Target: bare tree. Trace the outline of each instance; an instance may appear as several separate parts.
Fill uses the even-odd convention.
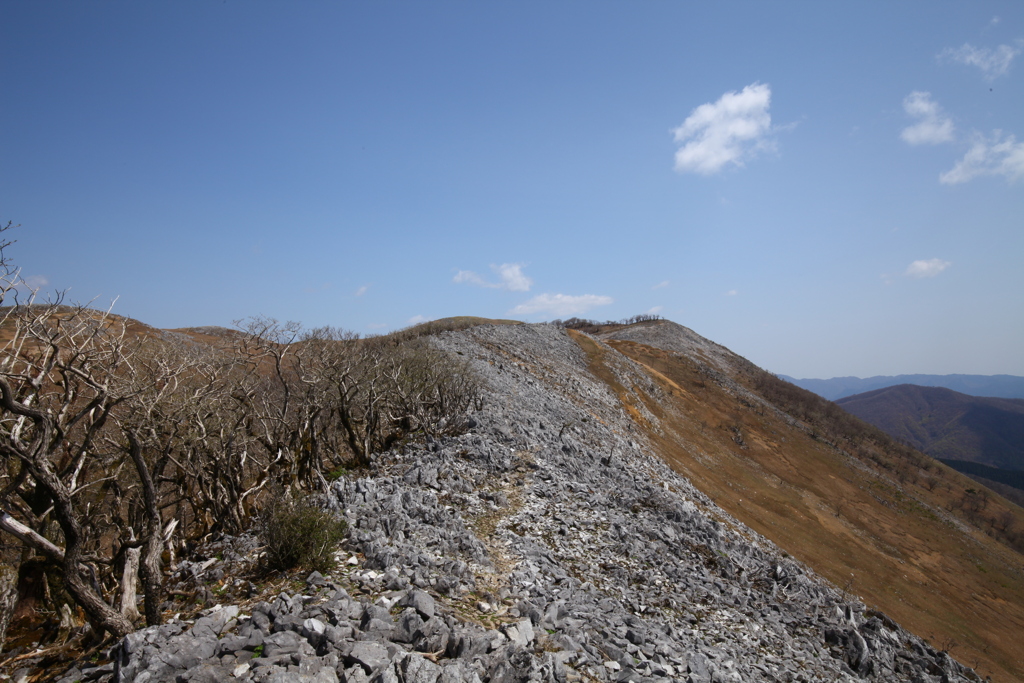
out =
[[[310,490],[326,485],[325,470],[347,461],[368,465],[372,455],[413,434],[454,434],[465,428],[464,414],[480,400],[477,381],[466,365],[449,359],[418,337],[362,339],[335,327],[305,331],[296,323],[282,323],[266,318],[251,318],[238,335],[219,345],[199,344],[186,336],[157,331],[84,305],[65,305],[61,294],[40,305],[2,253],[9,242],[0,241],[0,303],[13,298],[15,304],[0,311],[0,528],[56,566],[72,599],[83,608],[96,633],[126,634],[137,619],[135,577],[141,578],[147,624],[159,624],[163,589],[161,558],[172,528],[194,538],[216,528],[236,532],[245,528],[263,491],[293,488]]]
[[[299,323],[283,323],[267,318],[253,318],[242,328],[244,335],[236,350],[245,366],[245,380],[238,393],[249,412],[247,423],[250,434],[262,448],[268,459],[267,476],[283,488],[310,487],[322,482],[324,420],[328,411],[325,401],[327,390],[326,374],[333,357],[324,343],[336,340],[303,332]]]
[[[131,621],[104,601],[96,575],[96,559],[88,550],[96,548],[95,525],[87,524],[89,505],[75,502],[95,497],[95,488],[116,480],[122,469],[98,449],[100,437],[112,410],[131,395],[132,389],[122,383],[117,371],[128,365],[132,351],[128,348],[124,329],[111,324],[108,315],[78,306],[66,307],[58,301],[43,306],[19,305],[6,317],[11,336],[0,359],[1,458],[20,464],[16,486],[7,489],[21,497],[17,509],[33,527],[44,528],[50,515],[56,521],[64,544],[60,551],[32,536],[9,531],[62,566],[62,576],[69,593],[85,611],[95,629],[122,635],[132,631]],[[5,506],[15,499],[8,494]]]
[[[181,372],[159,340],[129,329],[127,321],[82,305],[64,305],[61,293],[38,305],[33,291],[18,301],[23,282],[3,254],[7,241],[0,243],[0,301],[13,296],[16,305],[4,309],[0,322],[6,341],[0,349],[0,476],[5,481],[0,493],[0,528],[61,568],[61,578],[72,598],[83,608],[96,633],[107,631],[121,636],[131,630],[138,614],[134,602],[134,556],[143,548],[141,565],[148,623],[159,623],[160,563],[163,540],[158,491],[151,474],[151,462],[144,457],[141,437],[156,407],[174,393],[175,379]],[[103,593],[122,584],[121,610],[110,606]],[[125,509],[139,509],[139,529],[124,521]],[[124,567],[120,581],[113,573],[115,563]]]
[[[1009,509],[1005,509],[995,518],[994,527],[1005,534],[1012,529],[1016,521],[1015,517]]]
[[[196,399],[195,382],[188,381],[204,375],[204,359],[179,340],[169,340],[161,337],[144,339],[132,353],[131,361],[122,373],[122,379],[131,389],[120,406],[110,414],[114,429],[108,430],[105,439],[111,452],[131,462],[137,478],[126,496],[129,519],[120,527],[128,529],[129,538],[122,541],[129,559],[137,542],[142,550],[138,566],[144,587],[146,623],[151,626],[161,622],[159,608],[163,598],[161,558],[166,542],[162,509],[166,501],[180,491],[175,487],[161,489],[164,475],[182,441],[183,417],[195,408],[190,399]],[[134,613],[134,605],[125,606],[129,614]],[[130,592],[130,586],[121,586],[124,592]]]

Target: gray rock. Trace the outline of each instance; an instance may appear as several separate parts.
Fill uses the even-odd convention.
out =
[[[241,636],[226,636],[217,642],[215,653],[218,657],[228,653],[233,653],[245,649],[249,639]]]
[[[605,681],[852,681],[975,680],[974,674],[882,615],[870,613],[717,508],[714,503],[655,456],[622,408],[621,399],[589,372],[587,355],[563,331],[547,325],[481,326],[424,341],[471,364],[485,381],[485,409],[473,413],[471,433],[406,444],[378,457],[364,478],[335,480],[324,503],[350,524],[345,554],[357,559],[328,577],[307,576],[308,587],[346,584],[363,604],[341,591],[320,590],[316,599],[285,594],[251,608],[251,620],[210,611],[190,627],[174,623],[128,635],[113,652],[114,674],[118,681],[171,681],[198,666],[248,667],[243,680],[302,680],[325,676],[351,683],[448,683],[481,679],[522,683],[565,683],[567,662],[580,677]],[[641,369],[609,347],[603,361],[622,387],[636,387],[655,398],[659,390]],[[707,377],[731,391],[745,392],[713,367],[717,351],[696,338],[686,342],[706,355]],[[403,590],[397,622],[384,603],[365,604],[387,590]],[[459,618],[469,592],[488,605],[485,613]],[[484,515],[493,523],[485,540],[472,530]],[[634,405],[653,426],[659,422],[640,399]],[[499,632],[471,622],[480,618],[503,624]],[[412,651],[444,653],[439,665]],[[491,550],[500,549],[502,570],[496,570]],[[264,656],[247,660],[262,643]],[[182,572],[200,571],[186,560]]]
[[[502,631],[512,644],[524,648],[530,646],[533,642],[535,637],[531,619],[522,619],[514,624],[510,624],[503,627]]]
[[[692,683],[710,683],[712,679],[707,658],[699,652],[690,656],[687,667],[689,674],[688,680]]]
[[[400,616],[398,620],[397,625],[390,635],[390,639],[394,642],[411,644],[422,630],[425,623],[415,609],[407,608]]]
[[[271,628],[271,632],[276,633],[287,631],[301,632],[304,619],[297,614],[284,614],[275,620]]]
[[[313,647],[318,647],[326,638],[326,631],[327,625],[318,619],[312,618],[308,618],[302,621],[301,634]]]
[[[205,662],[190,669],[182,675],[178,676],[178,681],[187,681],[190,683],[234,683],[236,680],[233,674],[233,668],[231,669],[215,664]]]
[[[370,641],[359,641],[354,643],[345,658],[346,663],[351,664],[358,664],[368,675],[389,661],[389,654],[386,647],[378,642]]]
[[[265,637],[263,645],[263,656],[269,658],[277,657],[295,654],[312,655],[314,651],[307,641],[300,634],[293,631],[281,631]]]
[[[421,590],[411,590],[399,603],[401,606],[414,608],[424,620],[428,620],[434,616],[435,612],[435,601],[429,594]]]
[[[385,608],[379,605],[373,604],[365,606],[360,622],[360,626],[363,630],[367,630],[371,623],[375,622],[382,625],[372,630],[386,630],[394,625],[390,612]]]
[[[405,683],[435,683],[441,672],[441,667],[418,654],[409,654],[400,661],[399,670]]]
[[[245,643],[242,649],[252,652],[258,647],[264,644],[265,637],[262,631],[257,630],[253,630],[247,638]]]

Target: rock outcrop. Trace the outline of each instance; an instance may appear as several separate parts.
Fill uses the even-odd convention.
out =
[[[339,570],[326,577],[313,574],[303,587],[245,608],[223,605],[191,623],[175,621],[131,634],[115,647],[110,665],[69,671],[62,681],[287,681],[400,683],[626,681],[978,681],[976,674],[823,580],[728,515],[656,457],[610,388],[587,371],[587,357],[565,331],[548,325],[481,326],[431,338],[440,349],[470,361],[487,385],[485,408],[472,415],[470,430],[461,436],[402,448],[377,458],[371,475],[334,482],[323,504],[348,520],[350,533]],[[610,355],[609,363],[624,387],[651,382],[629,360]]]

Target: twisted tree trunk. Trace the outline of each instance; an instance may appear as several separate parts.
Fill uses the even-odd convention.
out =
[[[4,445],[16,455],[37,485],[49,496],[53,504],[53,513],[63,533],[65,545],[63,553],[63,576],[66,588],[78,604],[84,609],[93,628],[98,632],[107,631],[119,637],[126,635],[134,629],[132,623],[119,612],[106,603],[85,575],[82,560],[82,526],[71,501],[71,493],[53,470],[48,449],[51,445],[53,423],[50,416],[40,411],[17,402],[7,382],[0,378],[0,406],[14,414],[32,420],[38,431],[27,449],[8,442]],[[52,553],[54,549],[43,544],[41,549]]]
[[[0,653],[2,653],[7,629],[14,611],[18,598],[18,567],[8,564],[2,564],[0,568]]]
[[[160,606],[162,595],[162,577],[160,560],[164,546],[164,537],[161,517],[158,506],[156,489],[148,467],[145,462],[140,441],[130,429],[127,433],[130,449],[130,455],[142,485],[143,499],[146,516],[146,527],[144,535],[144,550],[140,570],[143,581],[145,600],[145,611],[147,626],[159,625],[162,621],[160,611]]]

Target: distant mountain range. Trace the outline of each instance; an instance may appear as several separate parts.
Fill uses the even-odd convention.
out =
[[[834,402],[848,412],[872,424],[890,435],[915,447],[968,475],[998,482],[1024,490],[1024,399],[1012,399],[971,396],[941,387],[929,387],[904,384],[839,399]]]
[[[781,379],[813,392],[827,399],[834,401],[841,398],[892,386],[908,384],[929,387],[942,387],[972,396],[1008,398],[1024,398],[1024,377],[1008,375],[933,375],[913,374],[915,375],[877,376],[867,378],[849,377],[839,377],[828,379],[799,379],[779,374]]]

